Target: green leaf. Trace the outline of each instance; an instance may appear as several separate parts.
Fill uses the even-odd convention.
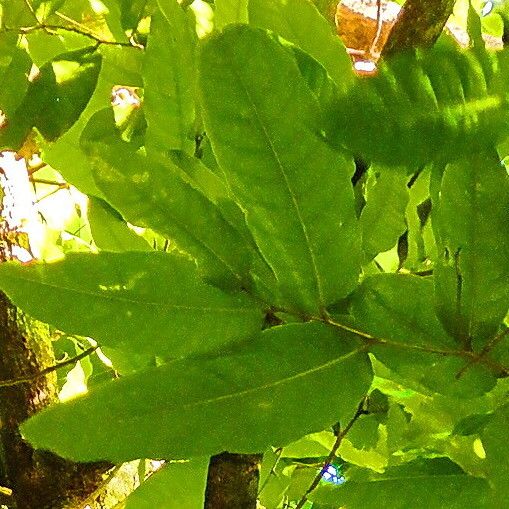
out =
[[[94,91],[101,66],[101,57],[94,48],[87,48],[57,56],[40,69],[40,74],[34,81],[29,84],[26,95],[14,114],[12,120],[4,131],[2,138],[12,144],[10,148],[16,149],[20,147],[32,127],[36,127],[46,140],[54,141],[71,128],[84,110]]]
[[[375,257],[378,253],[387,251],[396,245],[398,238],[406,231],[405,212],[409,197],[407,185],[408,178],[403,174],[392,171],[388,168],[380,168],[379,174],[375,168],[374,171],[378,176],[374,186],[367,195],[367,202],[361,213],[360,220],[362,231],[362,246],[368,261]]]
[[[229,287],[250,284],[248,275],[250,258],[248,250],[239,234],[223,217],[219,209],[200,192],[182,178],[183,173],[167,158],[156,154],[144,156],[137,152],[135,145],[122,141],[114,123],[113,113],[110,109],[101,111],[93,116],[82,135],[82,146],[89,156],[97,184],[108,200],[122,215],[129,222],[138,226],[150,228],[176,242],[178,247],[195,257],[202,272],[216,284]]]
[[[188,16],[192,11],[185,12],[176,0],[159,0],[160,13],[155,13],[151,19],[150,29],[143,67],[144,95],[144,113],[148,124],[146,136],[147,149],[165,153],[168,149],[184,150],[190,153],[194,152],[194,135],[196,78],[195,49],[197,38],[194,29],[194,20]]]
[[[247,223],[263,255],[279,280],[279,288],[287,306],[306,313],[319,313],[321,309],[347,295],[356,285],[359,271],[360,245],[350,176],[353,171],[352,161],[329,149],[320,135],[320,110],[315,98],[303,80],[291,54],[264,32],[247,26],[235,26],[208,40],[201,52],[200,81],[206,129],[219,164],[237,201],[245,212]]]
[[[200,351],[208,351],[257,333],[261,326],[262,318],[260,310],[244,295],[228,295],[202,282],[196,274],[194,264],[183,258],[170,253],[148,253],[138,252],[116,253],[101,252],[97,255],[72,253],[61,261],[49,264],[34,264],[26,268],[16,263],[1,264],[0,269],[0,287],[16,305],[34,317],[51,324],[66,333],[92,337],[101,344],[146,353],[177,357]]]
[[[99,249],[107,251],[119,252],[128,251],[151,251],[151,248],[145,239],[130,229],[120,215],[104,201],[90,196],[88,204],[87,216],[89,221],[91,231],[94,242]]]
[[[48,143],[42,142],[42,160],[62,174],[66,181],[74,185],[82,192],[104,198],[95,184],[90,166],[86,156],[80,149],[79,140],[83,129],[91,116],[99,110],[111,106],[111,100],[112,86],[119,85],[135,87],[141,86],[142,82],[140,73],[142,53],[138,49],[118,46],[102,45],[98,50],[102,57],[102,65],[95,91],[87,107],[76,124],[66,133],[54,143]]]
[[[204,504],[209,458],[195,458],[186,462],[171,462],[155,473],[130,495],[126,501],[125,509],[171,509],[177,507],[181,509],[202,509]]]
[[[13,37],[13,34],[0,34],[0,110],[5,115],[7,122],[10,122],[10,116],[13,115],[24,96],[29,84],[27,77],[30,71],[32,63],[27,53],[16,45],[17,41],[17,37]]]
[[[440,240],[440,255],[435,271],[435,288],[437,312],[445,328],[461,343],[468,345],[473,341],[476,349],[496,333],[509,307],[509,226],[507,214],[509,209],[509,176],[494,151],[477,153],[468,158],[449,165],[444,172],[438,202],[433,204],[439,209],[433,216],[433,224]]]
[[[468,356],[462,356],[455,341],[445,332],[433,311],[433,280],[429,278],[397,274],[382,274],[366,278],[360,288],[352,296],[351,311],[355,318],[357,328],[384,342],[384,345],[375,345],[370,349],[380,361],[405,378],[415,381],[436,392],[462,397],[471,397],[483,394],[495,385],[496,379],[488,370],[479,365],[472,366],[458,379],[455,375],[470,361]]]
[[[222,30],[226,25],[234,23],[247,23],[248,17],[248,4],[249,0],[214,0],[215,11],[214,12],[214,25],[218,30]]]
[[[507,449],[507,429],[509,429],[509,403],[501,407],[493,414],[492,418],[481,434],[482,440],[486,455],[488,479],[495,491],[494,500],[506,501],[509,494],[509,487],[507,481],[509,473],[509,461]],[[494,505],[494,507],[502,507],[502,505]]]
[[[352,417],[360,401],[369,388],[372,377],[370,364],[361,343],[345,334],[318,322],[277,327],[264,331],[260,337],[233,348],[219,357],[197,357],[185,359],[116,380],[98,387],[84,397],[48,408],[23,424],[22,433],[34,446],[52,450],[61,456],[85,461],[106,458],[116,462],[142,457],[169,457],[174,458],[216,454],[224,450],[241,453],[253,453],[265,450],[271,445],[281,446],[309,433],[320,430],[339,420],[346,421]],[[352,372],[356,375],[348,384],[342,383]]]
[[[353,468],[346,471],[346,482],[340,486],[321,486],[309,497],[314,501],[337,506],[346,506],[350,509],[378,509],[383,506],[393,509],[406,509],[410,507],[417,509],[463,509],[467,507],[487,507],[489,492],[486,480],[469,476],[454,463],[446,458],[435,458],[433,459],[421,459],[399,466],[389,468],[381,475],[368,470]]]
[[[310,0],[249,0],[249,21],[251,25],[272,30],[307,53],[322,65],[332,79],[338,86],[340,90],[346,91],[353,82],[354,78],[351,60],[341,40],[333,31],[330,25]]]
[[[460,420],[455,426],[452,433],[458,435],[464,436],[468,436],[480,433],[493,418],[493,413],[486,413],[484,414],[476,414],[470,415]]]
[[[335,107],[330,109],[331,128],[329,134],[332,144],[346,148],[365,159],[389,165],[401,165],[416,168],[432,161],[456,160],[466,154],[472,154],[505,138],[509,132],[509,110],[506,97],[508,60],[509,53],[492,54],[488,64],[472,51],[458,51],[456,47],[446,47],[440,46],[433,49],[399,54],[385,61],[378,69],[377,75],[369,79],[359,78],[346,95],[339,98]]]

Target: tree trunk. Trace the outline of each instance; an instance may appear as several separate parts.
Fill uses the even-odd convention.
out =
[[[241,454],[231,454],[226,452],[210,458],[205,499],[205,509],[256,509],[260,465],[262,454],[245,455]]]
[[[382,53],[382,57],[404,50],[419,47],[429,47],[433,45],[441,34],[446,23],[453,10],[455,0],[407,0],[403,7],[384,47]]]

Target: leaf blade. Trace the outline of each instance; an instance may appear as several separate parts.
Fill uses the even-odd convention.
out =
[[[136,374],[98,388],[88,396],[46,410],[23,424],[23,433],[36,446],[50,448],[64,456],[85,459],[104,457],[119,459],[142,457],[185,457],[217,453],[224,450],[241,453],[258,452],[272,445],[288,443],[312,431],[318,431],[338,420],[351,418],[371,382],[372,376],[370,363],[359,342],[319,323],[289,325],[266,330],[259,338],[214,358],[197,357],[175,362],[143,373]],[[332,382],[327,392],[322,390],[323,384],[331,380],[339,380],[354,369],[358,376],[350,386]],[[58,426],[58,432],[49,433],[53,422],[65,422],[66,426]],[[109,428],[105,429],[104,411],[108,413]],[[155,433],[153,425],[155,418],[161,424]],[[331,392],[339,406],[331,405]],[[103,421],[101,427],[97,427],[97,419]],[[150,427],[151,433],[139,432]]]
[[[194,264],[183,258],[170,253],[150,252],[113,253],[102,252],[96,255],[77,253],[69,254],[64,260],[49,264],[37,264],[27,267],[14,263],[3,264],[0,268],[0,286],[13,302],[28,313],[68,333],[94,337],[99,343],[112,347],[172,357],[178,357],[198,351],[207,351],[257,333],[262,323],[261,311],[244,295],[228,295],[204,283],[197,277]],[[62,302],[72,302],[72,309],[62,310]]]
[[[209,39],[201,53],[200,78],[205,124],[218,160],[233,193],[246,214],[246,221],[263,255],[278,278],[281,291],[289,305],[301,311],[316,313],[328,304],[345,296],[356,285],[359,269],[360,248],[357,222],[354,211],[350,174],[353,170],[352,161],[329,149],[320,136],[319,106],[301,76],[291,55],[262,31],[245,26],[226,28],[222,35]],[[283,118],[280,114],[281,108],[287,111]]]

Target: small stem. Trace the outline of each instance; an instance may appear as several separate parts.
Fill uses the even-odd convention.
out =
[[[381,10],[382,6],[382,0],[377,0],[377,28],[376,33],[372,42],[369,52],[370,55],[374,55],[376,47],[380,39],[381,33],[382,33],[383,23]]]
[[[142,49],[142,46],[133,44],[130,42],[125,42],[105,40],[87,31],[85,31],[76,27],[56,25],[39,24],[31,27],[16,27],[18,28],[5,27],[0,30],[0,33],[5,32],[15,32],[24,35],[40,30],[57,32],[58,31],[63,31],[75,33],[91,39],[99,45],[110,45],[141,49]]]
[[[479,354],[466,350],[443,350],[435,348],[409,344],[397,342],[381,338],[377,338],[369,334],[344,324],[334,321],[329,318],[323,319],[315,317],[314,319],[344,330],[353,334],[365,341],[367,346],[383,346],[401,349],[410,350],[439,355],[446,356],[460,357],[468,360],[471,362],[477,362],[484,365],[492,371],[496,371],[498,375],[509,376],[509,368],[487,357],[487,352]],[[503,338],[498,338],[497,342],[501,340]]]
[[[474,357],[455,375],[457,379],[461,378],[466,371],[473,365],[481,361],[486,359],[486,355],[498,345],[509,333],[509,328],[506,328],[494,337],[484,347],[479,354]]]
[[[295,508],[296,509],[301,509],[307,501],[309,494],[315,490],[331,462],[336,458],[337,452],[343,440],[352,427],[360,416],[365,413],[364,411],[365,397],[360,403],[353,417],[348,423],[338,434],[336,440],[323,464],[321,469],[312,482],[306,492],[302,497]]]
[[[8,380],[0,381],[0,387],[9,387],[25,383],[31,382],[61,368],[75,363],[87,357],[93,353],[99,346],[94,346],[87,349],[78,355],[49,367],[46,368],[31,376],[27,377],[20,377]]]

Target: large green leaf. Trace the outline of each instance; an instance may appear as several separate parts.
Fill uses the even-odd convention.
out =
[[[351,60],[347,53],[343,44],[340,39],[333,31],[331,26],[319,12],[311,0],[249,0],[249,22],[253,25],[272,30],[307,53],[322,65],[341,90],[346,90],[353,82],[354,77]]]
[[[203,509],[209,459],[210,458],[194,458],[187,462],[173,462],[166,465],[160,470],[155,473],[128,497],[125,504],[125,509],[171,509],[175,508],[184,509]]]
[[[370,363],[362,345],[356,339],[320,323],[301,323],[267,329],[259,338],[245,343],[218,357],[192,357],[129,376],[99,387],[84,397],[49,408],[25,423],[21,430],[34,446],[50,449],[65,457],[81,460],[92,460],[103,458],[120,461],[141,457],[167,457],[174,458],[213,454],[223,451],[250,453],[266,450],[269,445],[281,446],[309,433],[321,430],[339,420],[343,422],[351,418],[363,396],[369,388],[372,377]]]
[[[377,75],[369,79],[360,78],[345,96],[339,98],[335,107],[330,109],[331,122],[334,126],[329,133],[334,144],[344,146],[367,159],[391,165],[406,165],[416,168],[431,161],[445,161],[459,158],[465,154],[475,154],[478,150],[505,138],[509,132],[509,108],[506,95],[509,52],[505,51],[491,57],[489,69],[484,61],[480,62],[474,51],[460,51],[455,47],[441,46],[430,50],[420,50],[415,53],[397,55],[387,60],[379,67]]]
[[[467,345],[474,341],[474,346],[478,347],[496,333],[509,307],[509,223],[508,219],[509,203],[509,176],[493,150],[476,154],[448,166],[444,173],[440,190],[440,199],[432,205],[438,210],[433,215],[433,225],[438,235],[441,251],[435,271],[435,287],[437,312],[446,329],[461,343]]]
[[[388,168],[381,168],[374,187],[368,191],[367,202],[361,213],[360,220],[362,231],[362,244],[364,252],[369,261],[379,253],[386,251],[395,246],[400,235],[406,230],[405,211],[409,198],[407,184],[408,178],[403,174],[392,171]]]
[[[489,498],[489,490],[486,480],[469,476],[453,462],[445,458],[435,458],[433,459],[420,459],[404,465],[389,468],[381,475],[370,470],[354,468],[346,471],[346,482],[339,487],[322,485],[309,497],[314,501],[331,505],[335,507],[344,506],[350,509],[377,509],[388,506],[392,509],[463,509],[467,507],[486,508]]]
[[[463,357],[457,344],[444,330],[434,313],[433,298],[433,280],[429,278],[397,274],[383,274],[367,278],[358,290],[353,294],[351,310],[355,318],[357,328],[387,343],[383,346],[375,346],[371,349],[377,358],[404,378],[418,383],[437,392],[463,397],[480,395],[492,388],[495,383],[495,378],[490,372],[481,366],[472,366],[459,380],[456,375],[468,361],[469,357]]]
[[[194,149],[194,135],[196,78],[195,49],[197,37],[194,28],[194,19],[189,17],[192,11],[185,12],[176,0],[159,0],[160,11],[151,17],[150,32],[146,49],[143,68],[144,94],[144,112],[148,126],[146,136],[146,148],[162,152],[169,150],[185,150],[192,153]]]
[[[356,285],[359,271],[360,239],[354,208],[350,175],[353,171],[352,161],[329,149],[320,135],[320,113],[318,103],[301,76],[292,55],[264,32],[247,26],[235,26],[208,40],[201,53],[200,82],[206,129],[218,161],[234,195],[246,214],[246,221],[263,255],[275,273],[287,306],[307,313],[317,313],[327,305],[347,295]]]
[[[101,66],[101,57],[94,47],[62,54],[54,58],[40,69],[40,75],[29,84],[25,97],[14,113],[12,119],[4,130],[0,139],[0,143],[8,148],[17,149],[21,146],[31,128],[36,127],[46,140],[54,141],[67,131],[77,121],[90,99],[94,91]]]
[[[170,253],[148,253],[138,252],[116,253],[103,252],[96,255],[75,253],[56,263],[40,264],[24,267],[16,263],[2,264],[0,268],[0,287],[17,306],[36,318],[51,324],[67,333],[94,337],[100,344],[164,356],[177,357],[198,351],[207,351],[257,333],[262,323],[261,311],[244,294],[228,295],[202,282],[197,276],[194,264],[186,259]]]
[[[93,116],[83,133],[82,144],[89,157],[97,184],[108,200],[122,215],[124,219],[138,226],[148,227],[176,242],[179,248],[189,253],[197,259],[200,270],[211,280],[222,286],[247,285],[250,258],[248,249],[240,235],[223,217],[216,205],[183,178],[185,176],[169,159],[157,154],[144,156],[136,151],[136,145],[122,141],[115,127],[112,110],[102,110]]]

